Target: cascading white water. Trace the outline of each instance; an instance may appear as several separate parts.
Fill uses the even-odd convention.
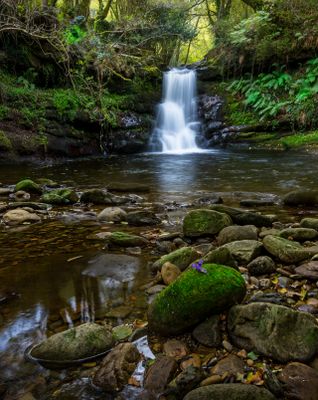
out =
[[[153,142],[156,142],[156,148],[160,147],[161,151],[167,153],[175,153],[196,152],[200,150],[196,144],[195,138],[199,124],[197,120],[196,87],[196,75],[195,71],[187,69],[173,69],[164,75],[163,92],[163,102],[159,106],[156,124],[153,135]]]

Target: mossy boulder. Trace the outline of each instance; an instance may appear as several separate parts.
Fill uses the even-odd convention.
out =
[[[242,226],[232,225],[234,226],[229,226],[221,230],[219,234],[217,239],[220,246],[225,244],[231,242],[242,240],[257,240],[258,238],[258,229],[253,225],[248,225]]]
[[[122,196],[118,196],[106,191],[107,190],[97,189],[91,189],[84,191],[81,196],[80,201],[83,203],[90,203],[98,205],[119,205],[124,204],[130,202],[130,198]]]
[[[182,333],[210,316],[221,312],[242,301],[245,295],[246,289],[244,280],[239,272],[232,268],[216,264],[202,264],[207,273],[203,273],[191,268],[182,273],[179,278],[156,296],[149,308],[148,313],[148,321],[150,330],[165,336],[173,335]]]
[[[292,238],[293,240],[300,241],[304,241],[311,240],[315,239],[318,235],[318,233],[315,229],[307,228],[287,228],[280,231],[279,236],[288,239]]]
[[[304,260],[309,258],[314,254],[318,253],[318,249],[314,250],[304,247],[297,242],[294,242],[277,236],[267,235],[263,240],[263,244],[266,250],[272,255],[276,257],[281,261],[287,263],[296,263]]]
[[[247,211],[242,209],[238,208],[229,207],[224,205],[213,205],[208,208],[217,211],[229,215],[234,223],[240,225],[254,225],[257,227],[268,227],[272,226],[273,219],[271,217],[254,212]]]
[[[203,258],[204,262],[206,263],[219,264],[235,268],[237,268],[237,263],[236,261],[228,249],[224,247],[220,247],[218,248],[213,250],[207,253]]]
[[[93,356],[108,350],[114,345],[114,339],[111,330],[104,326],[93,323],[86,323],[75,328],[72,328],[60,333],[55,334],[43,342],[32,351],[32,356],[43,359],[50,360],[67,361],[81,359],[86,357]]]
[[[21,181],[20,181],[16,184],[15,189],[16,193],[18,191],[24,191],[28,193],[40,194],[42,193],[42,189],[40,185],[34,182],[34,181],[30,179],[26,179]]]
[[[232,221],[230,217],[226,214],[211,210],[203,209],[199,209],[190,211],[185,217],[183,221],[183,231],[185,236],[190,237],[194,237],[207,236],[214,235],[218,233],[224,228],[231,225]]]
[[[283,199],[283,203],[288,206],[313,206],[318,205],[318,191],[316,190],[297,190],[295,191],[289,192],[289,193],[285,195]]]
[[[301,220],[300,225],[303,228],[308,228],[318,230],[318,218],[312,218],[308,217],[310,218],[305,218]]]
[[[70,189],[56,189],[58,190],[53,190],[42,195],[40,200],[44,203],[50,204],[61,205],[73,204],[77,202],[78,201],[78,197],[75,191],[74,191]]]
[[[200,253],[199,253],[194,249],[191,247],[183,247],[163,256],[158,260],[154,263],[153,268],[155,270],[160,270],[163,265],[167,262],[169,262],[175,265],[182,271],[186,269],[192,262],[196,260],[200,257]]]
[[[254,240],[239,240],[241,241],[236,241],[225,244],[220,248],[226,248],[237,262],[241,264],[247,264],[260,255],[263,247],[263,245],[261,242]]]
[[[184,398],[184,400],[251,400],[276,400],[275,396],[268,390],[254,385],[241,384],[237,384],[216,384],[204,386],[193,390],[188,393]]]
[[[250,303],[252,304],[242,305],[232,307],[228,315],[228,330],[232,343],[239,348],[243,348],[249,351],[253,351],[272,358],[281,362],[287,362],[292,360],[303,361],[308,361],[314,356],[318,349],[318,326],[315,318],[309,314],[293,310],[287,307],[266,303]]]
[[[146,239],[139,236],[130,234],[125,232],[113,232],[108,238],[109,243],[112,245],[122,247],[128,247],[145,246],[149,243]]]

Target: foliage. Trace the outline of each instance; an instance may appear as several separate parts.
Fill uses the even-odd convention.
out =
[[[276,64],[270,73],[264,74],[259,74],[254,80],[252,77],[239,79],[234,81],[229,85],[228,90],[237,95],[244,97],[244,104],[258,115],[261,121],[271,121],[273,117],[277,117],[281,120],[289,122],[291,126],[306,127],[315,127],[318,123],[318,117],[316,113],[318,102],[318,57],[307,62],[304,68],[292,74],[288,73],[285,66],[278,67]]]

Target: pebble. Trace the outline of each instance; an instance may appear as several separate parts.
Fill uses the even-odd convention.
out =
[[[228,350],[226,351],[231,352],[233,350],[233,346],[228,341],[224,340],[223,339],[222,344],[225,350]]]

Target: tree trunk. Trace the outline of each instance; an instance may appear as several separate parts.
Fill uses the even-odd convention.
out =
[[[243,2],[255,10],[255,11],[263,8],[264,4],[264,0],[242,0]]]

